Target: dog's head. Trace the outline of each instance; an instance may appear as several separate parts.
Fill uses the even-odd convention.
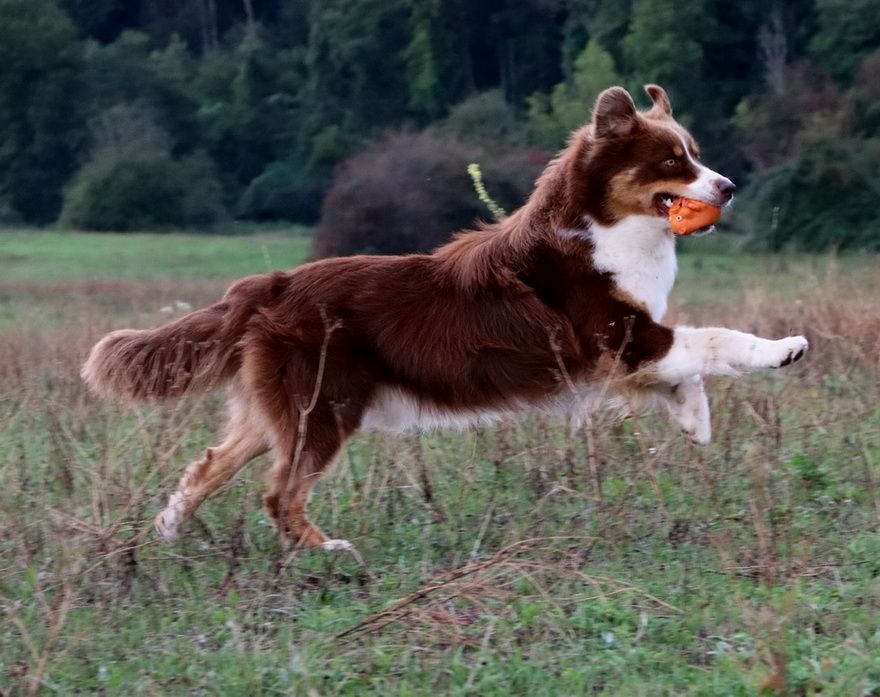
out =
[[[716,206],[724,206],[731,201],[736,187],[729,179],[703,165],[700,161],[700,150],[691,134],[673,118],[670,100],[664,89],[656,85],[648,85],[644,88],[654,104],[650,110],[639,113],[628,91],[620,87],[612,87],[602,92],[597,99],[593,112],[592,141],[588,156],[590,172],[599,172],[602,178],[603,200],[601,204],[603,215],[618,220],[630,215],[644,215],[666,217],[674,199],[680,197],[699,200]]]

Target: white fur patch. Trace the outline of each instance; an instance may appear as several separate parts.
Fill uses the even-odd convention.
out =
[[[652,216],[629,216],[609,228],[594,224],[587,233],[594,246],[593,261],[595,268],[599,271],[611,273],[618,288],[645,306],[654,322],[659,322],[667,310],[669,294],[676,278],[677,264],[674,239],[666,219]]]
[[[711,418],[708,401],[704,388],[702,378],[698,376],[687,379],[676,387],[673,396],[666,400],[668,409],[671,416],[681,428],[689,440],[698,445],[704,445],[709,443],[711,439]]]
[[[362,428],[399,432],[413,428],[422,430],[443,429],[461,430],[473,425],[485,425],[505,420],[524,409],[526,405],[502,409],[468,410],[455,411],[427,404],[415,396],[400,389],[384,388],[379,391],[363,417]]]
[[[562,385],[559,391],[536,403],[514,402],[505,406],[490,409],[458,410],[444,409],[428,403],[412,394],[397,388],[385,388],[380,390],[364,414],[361,427],[398,433],[409,429],[428,430],[463,430],[473,426],[489,425],[503,421],[515,421],[530,413],[561,414],[574,422],[582,418],[585,411],[597,408],[601,400],[613,400],[614,394],[606,394],[601,385],[576,384],[574,394],[567,385]]]
[[[683,137],[679,136],[683,146],[685,155],[691,165],[697,169],[698,174],[697,179],[686,187],[683,191],[679,192],[681,196],[706,202],[712,203],[718,200],[718,191],[714,182],[727,179],[725,177],[703,165],[695,159],[688,146],[686,141]]]
[[[800,335],[773,341],[730,329],[677,327],[674,334],[673,344],[669,351],[656,365],[657,374],[660,379],[673,384],[697,375],[736,375],[747,371],[781,367],[807,351],[808,341]]]
[[[172,494],[166,507],[157,516],[153,522],[157,531],[166,542],[170,542],[174,540],[178,537],[181,525],[184,521],[184,514],[187,508],[187,500],[190,496],[190,492],[186,489],[176,491]]]

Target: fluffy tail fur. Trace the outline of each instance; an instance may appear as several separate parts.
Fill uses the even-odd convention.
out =
[[[81,371],[82,378],[96,393],[132,401],[144,401],[179,397],[185,394],[209,389],[231,378],[240,368],[242,341],[249,320],[257,308],[268,300],[283,274],[247,278],[235,284],[225,295],[223,301],[213,306],[195,311],[173,322],[152,330],[119,330],[108,334],[93,347]]]

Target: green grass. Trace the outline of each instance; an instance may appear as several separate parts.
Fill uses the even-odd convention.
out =
[[[131,234],[72,233],[43,231],[0,231],[0,282],[66,282],[82,280],[192,278],[232,278],[279,269],[290,268],[302,262],[308,255],[310,240],[304,228],[291,228],[284,231],[243,236],[166,234],[137,233]]]
[[[878,260],[742,256],[717,248],[685,253],[672,312],[693,324],[719,323],[770,334],[806,330],[814,345],[808,360],[786,372],[711,381],[715,441],[703,450],[687,445],[660,413],[618,423],[603,417],[595,435],[601,490],[595,486],[585,432],[548,419],[450,434],[362,435],[352,441],[313,497],[312,514],[326,531],[356,543],[365,565],[348,555],[282,551],[261,507],[263,458],[203,508],[176,545],[160,545],[150,525],[188,462],[215,441],[223,421],[221,394],[171,405],[123,408],[88,397],[76,372],[93,338],[114,325],[148,326],[168,319],[162,308],[181,298],[195,305],[213,300],[244,261],[224,254],[248,250],[256,238],[83,236],[105,250],[104,260],[124,255],[128,244],[162,253],[161,261],[144,261],[111,286],[94,286],[102,265],[74,235],[13,235],[22,262],[7,289],[0,282],[0,516],[0,692],[25,695],[30,684],[44,694],[159,695],[755,695],[880,695],[880,387],[876,351],[880,333]],[[265,239],[278,254],[297,254],[284,236]],[[173,255],[182,248],[200,260],[189,265]],[[51,286],[36,282],[52,267]],[[400,611],[372,620],[410,598]],[[179,281],[167,273],[186,266]]]

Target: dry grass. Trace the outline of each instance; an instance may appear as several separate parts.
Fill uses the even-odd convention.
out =
[[[644,415],[619,423],[598,414],[590,433],[543,419],[462,434],[391,437],[369,434],[354,440],[314,498],[315,515],[324,529],[354,541],[365,559],[281,551],[260,507],[262,461],[205,506],[177,546],[159,546],[149,523],[189,461],[213,441],[222,401],[218,394],[170,406],[122,409],[94,400],[79,381],[78,367],[96,336],[123,325],[150,326],[177,314],[175,301],[206,305],[222,292],[224,283],[200,280],[6,286],[0,350],[0,612],[0,693],[205,694],[756,694],[875,694],[880,688],[880,535],[880,387],[880,273],[844,262],[822,265],[738,260],[765,266],[727,276],[722,288],[710,268],[688,273],[673,312],[677,322],[726,325],[771,336],[805,332],[813,347],[806,361],[785,372],[710,383],[715,442],[703,450],[687,445],[662,417]]]

